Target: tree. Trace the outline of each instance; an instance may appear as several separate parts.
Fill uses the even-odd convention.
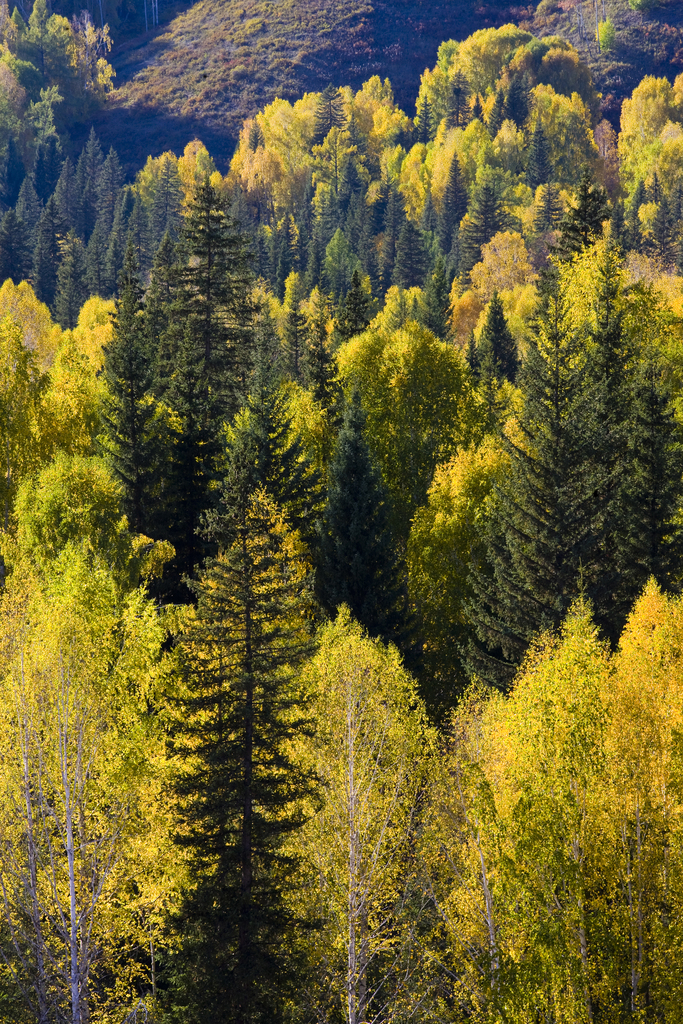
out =
[[[508,90],[505,107],[505,114],[506,118],[513,121],[519,129],[524,128],[529,115],[529,85],[527,76],[517,73],[512,76]]]
[[[39,143],[36,152],[33,173],[33,183],[37,194],[42,202],[46,203],[53,194],[60,176],[61,166],[61,147],[56,134],[50,134],[46,140]]]
[[[655,215],[652,226],[652,244],[657,255],[664,263],[668,264],[672,263],[674,252],[674,225],[666,195],[662,193]]]
[[[82,222],[76,227],[84,239],[88,241],[98,219],[98,190],[100,173],[104,160],[99,141],[92,127],[88,140],[79,158],[76,171],[76,177],[78,193],[82,198]]]
[[[14,210],[10,208],[0,223],[0,279],[3,281],[10,277],[15,284],[28,277],[31,264],[27,233],[25,226]]]
[[[39,220],[33,260],[33,277],[34,287],[38,298],[49,306],[53,308],[57,289],[57,274],[60,258],[60,245],[65,228],[60,216],[55,197],[51,195]]]
[[[85,280],[85,255],[82,240],[70,229],[60,246],[61,259],[57,273],[57,290],[55,298],[55,310],[57,318],[63,328],[72,330],[77,325],[79,313],[87,295]]]
[[[112,296],[116,293],[119,276],[122,271],[125,253],[127,233],[123,199],[123,195],[119,194],[116,204],[114,218],[109,233],[104,265],[104,278],[107,294]],[[102,224],[102,228],[106,228],[106,220],[97,221]]]
[[[313,143],[321,144],[333,128],[342,129],[346,127],[347,120],[344,111],[343,100],[339,91],[330,83],[320,95],[316,109]]]
[[[421,285],[424,279],[427,259],[423,241],[421,234],[409,219],[405,219],[402,226],[397,239],[392,277],[392,282],[400,287],[407,288]]]
[[[551,180],[552,170],[550,159],[550,153],[546,136],[541,119],[537,117],[535,121],[529,147],[526,176],[528,185],[535,190],[541,185],[545,185]]]
[[[303,377],[303,368],[304,358],[306,320],[301,308],[303,296],[300,275],[293,273],[288,277],[285,301],[284,342],[287,370],[293,381],[300,382]]]
[[[468,103],[468,98],[470,89],[466,76],[457,70],[451,81],[451,89],[449,99],[449,121],[451,126],[456,128],[465,127],[471,117],[471,112]]]
[[[2,195],[5,202],[8,206],[14,206],[17,201],[22,184],[27,176],[14,136],[10,135],[8,139],[4,162],[4,167],[2,181]]]
[[[479,376],[514,382],[516,377],[519,363],[516,343],[507,323],[502,302],[498,292],[494,290],[487,312],[485,321],[480,334],[478,348]]]
[[[422,316],[422,323],[438,338],[445,341],[448,336],[450,329],[450,292],[443,259],[440,255],[436,262],[433,273],[429,276],[424,293],[424,312]]]
[[[154,364],[144,323],[143,295],[134,248],[129,243],[120,282],[112,338],[104,353],[104,376],[107,387],[103,418],[105,454],[124,491],[124,507],[131,527],[136,533],[152,534],[153,508],[152,488],[157,470],[158,454],[152,430],[156,410],[152,395]]]
[[[556,185],[549,183],[547,184],[539,185],[536,191],[533,230],[538,233],[543,233],[554,229],[560,224],[564,210],[559,190]]]
[[[97,175],[97,208],[98,218],[101,218],[104,228],[107,233],[111,231],[113,225],[120,192],[123,185],[123,173],[117,153],[112,146]]]
[[[187,678],[176,744],[183,762],[177,785],[183,829],[177,836],[192,865],[192,882],[176,920],[183,944],[174,969],[177,1002],[188,1021],[265,1022],[277,1019],[291,987],[297,927],[286,901],[296,868],[296,857],[286,851],[284,842],[304,823],[303,800],[312,793],[312,777],[292,754],[291,741],[308,731],[307,711],[294,672],[311,648],[305,613],[308,605],[306,563],[273,502],[262,490],[250,493],[239,457],[234,458],[219,509],[206,523],[210,538],[220,545],[221,555],[207,563],[195,588],[197,606],[178,642]]]
[[[469,199],[457,152],[452,158],[445,190],[442,197],[437,229],[439,245],[443,254],[448,255],[451,251],[453,244],[453,237],[467,211]]]
[[[431,104],[427,96],[423,95],[418,101],[415,121],[415,125],[417,141],[425,145],[432,141],[436,132],[436,126]]]
[[[179,236],[183,195],[182,186],[175,161],[162,156],[159,173],[154,186],[150,217],[150,224],[152,251],[156,251],[167,232],[174,236]]]
[[[81,210],[82,198],[79,194],[74,169],[69,156],[63,163],[61,173],[55,189],[55,196],[60,216],[64,223],[78,232],[78,227],[81,221]]]
[[[86,278],[87,288],[90,295],[105,296],[108,292],[106,266],[107,249],[105,232],[102,222],[98,220],[90,236],[86,251]]]
[[[461,226],[461,246],[462,268],[468,272],[480,260],[481,247],[497,233],[505,229],[507,225],[507,217],[503,209],[502,201],[497,183],[488,177],[475,186],[467,215]]]
[[[506,103],[504,89],[498,88],[495,94],[494,101],[489,113],[487,124],[489,134],[492,139],[496,137],[506,117]]]
[[[358,269],[353,272],[351,280],[351,285],[346,295],[342,300],[335,323],[335,327],[342,341],[346,341],[365,330],[369,324],[369,317],[371,306],[371,298],[364,289]]]
[[[321,602],[330,614],[343,604],[347,605],[354,617],[374,636],[403,645],[407,639],[407,609],[395,544],[389,525],[388,496],[363,436],[365,418],[358,394],[355,390],[344,411],[344,418],[328,473],[328,495],[320,526],[317,587]]]
[[[30,176],[26,175],[21,186],[15,209],[18,217],[22,220],[26,228],[28,241],[32,258],[35,246],[37,230],[42,210],[41,205],[32,183]]]
[[[331,348],[328,326],[331,320],[330,300],[318,289],[314,289],[310,301],[310,310],[307,322],[307,342],[305,354],[305,383],[311,390],[316,401],[327,411],[331,410],[336,403],[338,396],[338,391],[336,363]]]
[[[627,248],[640,251],[642,244],[642,235],[639,215],[640,207],[646,202],[646,195],[645,186],[642,178],[638,182],[628,207],[627,222]]]
[[[607,194],[603,187],[595,183],[589,169],[584,167],[579,185],[560,225],[561,236],[558,245],[558,252],[564,256],[568,257],[587,248],[595,239],[601,237],[603,232],[603,221],[607,218],[608,208]]]

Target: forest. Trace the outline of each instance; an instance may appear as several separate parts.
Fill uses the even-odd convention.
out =
[[[423,72],[413,118],[397,106],[388,78],[275,100],[246,121],[224,174],[201,141],[149,158],[133,177],[92,130],[80,152],[68,128],[111,89],[108,32],[85,15],[69,20],[36,0],[28,20],[0,8],[0,450],[0,1020],[13,1024],[238,1024],[679,1023],[683,1017],[683,77],[644,77],[622,104],[618,131],[604,116],[590,70],[570,43],[508,24],[442,43],[435,66]]]

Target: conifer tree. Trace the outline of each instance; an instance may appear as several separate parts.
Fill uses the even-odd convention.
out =
[[[27,233],[25,226],[14,210],[10,208],[0,222],[0,280],[12,279],[15,284],[28,277],[31,266],[31,261]]]
[[[90,237],[86,251],[86,285],[89,294],[104,297],[109,293],[106,263],[107,253],[107,248],[105,232],[101,221],[97,221]]]
[[[466,355],[467,362],[474,378],[478,379],[480,367],[477,347],[474,329],[471,329],[468,339],[468,343]]]
[[[337,374],[336,364],[331,348],[328,327],[331,319],[330,300],[317,289],[312,293],[307,326],[307,344],[305,358],[305,380],[315,399],[325,411],[329,412],[335,406],[338,399],[339,388],[336,380]]]
[[[607,218],[608,208],[607,193],[603,187],[595,183],[589,168],[584,168],[579,185],[560,225],[561,236],[558,245],[558,253],[565,257],[569,257],[587,247],[603,233],[603,221]]]
[[[505,317],[502,301],[497,291],[495,291],[489,304],[485,321],[479,338],[478,357],[481,375],[487,374],[495,377],[500,381],[504,379],[514,383],[518,368],[518,359],[516,342],[510,330]]]
[[[291,379],[297,382],[301,382],[303,378],[306,325],[305,317],[301,309],[301,300],[295,295],[291,304],[286,309],[283,333],[287,369]]]
[[[97,186],[97,206],[98,216],[101,220],[106,231],[110,232],[113,226],[119,198],[124,179],[123,173],[117,153],[112,146],[98,173]]]
[[[450,292],[443,259],[440,255],[436,262],[433,273],[429,276],[424,293],[425,310],[422,323],[440,339],[445,340],[449,333]]]
[[[251,492],[243,459],[235,454],[218,511],[206,523],[207,540],[218,547],[221,555],[208,562],[194,588],[198,607],[179,640],[188,682],[176,744],[183,766],[176,783],[183,827],[177,838],[190,860],[192,883],[176,918],[182,944],[173,969],[175,999],[187,1024],[263,1024],[282,1019],[287,1000],[294,990],[297,922],[287,901],[287,888],[296,873],[296,858],[284,850],[284,843],[303,823],[302,801],[312,793],[312,778],[293,758],[291,740],[307,731],[306,710],[293,674],[310,651],[310,634],[306,627],[308,600],[306,566],[273,501],[262,491]]]
[[[55,309],[56,317],[63,329],[73,330],[77,325],[79,313],[87,295],[85,279],[85,254],[82,241],[71,229],[60,244],[60,261],[57,273],[57,290],[55,298]]]
[[[625,250],[629,247],[629,233],[626,222],[623,201],[619,198],[614,201],[610,218],[609,235],[611,241]]]
[[[504,229],[507,224],[507,217],[504,211],[497,183],[489,178],[485,178],[475,187],[466,217],[461,227],[461,253],[462,269],[468,272],[481,259],[481,246],[490,241],[494,234]]]
[[[15,209],[18,216],[25,225],[29,245],[32,257],[35,246],[38,226],[42,212],[42,208],[30,176],[26,175],[21,186]]]
[[[342,341],[347,341],[352,337],[362,332],[368,327],[370,320],[371,299],[363,287],[359,270],[355,269],[353,273],[349,290],[341,303],[335,323],[336,330]]]
[[[149,226],[146,208],[139,196],[136,196],[127,226],[127,239],[131,241],[134,247],[141,274],[145,275],[149,268],[150,264]]]
[[[675,250],[674,241],[674,228],[669,205],[666,195],[662,192],[652,225],[652,242],[655,253],[664,263],[669,264],[673,259]]]
[[[2,179],[2,196],[5,203],[9,206],[14,206],[17,202],[22,184],[26,177],[25,167],[15,140],[14,136],[10,134],[8,140],[4,160]]]
[[[79,234],[88,241],[98,219],[98,190],[100,173],[104,160],[100,143],[92,127],[87,142],[81,154],[77,165],[76,176],[78,192],[82,199],[82,222],[77,226]]]
[[[436,127],[431,103],[425,94],[418,102],[415,120],[416,138],[418,143],[426,144],[433,140],[436,131]]]
[[[330,83],[320,95],[315,114],[315,122],[313,143],[322,143],[333,128],[342,129],[346,126],[347,120],[344,111],[342,94]]]
[[[392,282],[404,288],[422,285],[425,276],[427,261],[427,256],[421,234],[411,221],[405,218],[397,239],[392,277]]]
[[[527,75],[517,73],[512,76],[506,99],[505,110],[505,117],[513,121],[519,129],[523,128],[529,115],[529,85]]]
[[[539,186],[536,193],[533,226],[534,232],[541,233],[555,229],[562,219],[563,211],[563,206],[558,187],[551,183]]]
[[[487,123],[487,128],[490,136],[493,140],[498,133],[506,117],[506,103],[504,89],[498,88],[496,92],[494,102],[490,111]]]
[[[57,288],[57,270],[60,260],[60,243],[65,231],[65,227],[60,217],[54,196],[50,196],[41,216],[37,229],[36,244],[33,256],[33,284],[37,297],[53,309]]]
[[[113,221],[109,234],[104,267],[104,276],[107,295],[115,295],[120,274],[122,270],[125,255],[127,232],[126,218],[124,212],[123,196],[119,193]],[[106,228],[106,221],[103,217],[100,222],[103,228]]]
[[[61,146],[56,135],[52,134],[38,144],[33,171],[33,181],[36,192],[42,202],[46,203],[55,190],[60,174],[62,161],[61,152]]]
[[[450,126],[456,128],[465,127],[471,117],[471,111],[467,101],[470,89],[467,79],[462,72],[457,71],[452,79],[449,97],[448,120]]]
[[[60,215],[65,224],[74,228],[77,234],[81,218],[81,198],[78,191],[75,171],[71,161],[68,156],[63,163],[59,179],[55,189],[55,197]]]
[[[392,281],[396,254],[396,247],[400,231],[405,220],[405,215],[402,200],[393,182],[388,185],[388,191],[384,218],[380,257],[380,280],[383,291],[387,290]]]
[[[469,198],[457,153],[452,158],[445,190],[442,198],[437,230],[439,245],[443,254],[447,255],[451,252],[454,234],[467,210]]]
[[[527,182],[534,191],[538,186],[546,184],[551,180],[552,170],[547,139],[540,117],[536,117],[529,147],[526,175]]]
[[[322,604],[331,614],[342,604],[347,604],[352,614],[372,635],[401,644],[407,639],[405,604],[395,543],[390,531],[388,497],[379,472],[373,461],[363,435],[365,419],[358,394],[354,393],[346,406],[335,452],[328,470],[328,496],[320,527],[317,587]]]
[[[155,184],[152,201],[150,219],[150,228],[152,247],[155,252],[158,247],[167,231],[172,237],[178,238],[180,228],[182,201],[183,197],[182,186],[175,162],[169,159],[162,163],[158,180]]]
[[[483,111],[480,96],[477,92],[474,97],[472,101],[471,107],[473,120],[478,120],[482,123],[483,115]]]
[[[146,534],[153,533],[153,505],[152,488],[155,477],[157,454],[151,428],[155,413],[152,391],[154,376],[154,364],[145,325],[142,289],[134,246],[130,242],[126,251],[113,324],[112,338],[104,353],[104,377],[107,388],[103,418],[105,455],[124,491],[124,506],[131,529],[136,532]]]
[[[639,180],[628,207],[627,224],[627,230],[628,248],[636,251],[640,251],[642,247],[642,235],[639,214],[640,207],[646,202],[646,194],[644,182]]]

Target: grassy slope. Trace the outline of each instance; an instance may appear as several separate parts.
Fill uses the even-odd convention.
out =
[[[683,70],[683,0],[672,0],[644,16],[631,11],[626,0],[605,0],[606,12],[617,25],[619,49],[608,55],[599,55],[591,31],[591,0],[583,0],[587,39],[580,38],[574,0],[558,0],[553,12],[535,17],[534,6],[513,8],[507,0],[314,0],[197,0],[152,37],[133,39],[118,47],[114,58],[118,86],[95,125],[105,144],[114,144],[131,172],[147,157],[169,148],[179,152],[193,137],[200,137],[224,167],[243,119],[277,96],[293,99],[306,90],[323,88],[327,83],[359,85],[373,73],[390,76],[398,102],[411,111],[423,69],[434,64],[438,45],[447,38],[464,38],[475,29],[514,20],[540,35],[560,34],[575,44],[593,67],[597,83],[605,95],[605,112],[617,124],[620,101],[646,73],[675,75]]]

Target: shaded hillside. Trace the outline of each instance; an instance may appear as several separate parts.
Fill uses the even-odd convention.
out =
[[[278,95],[293,99],[306,90],[317,90],[329,83],[359,85],[373,74],[390,77],[399,103],[410,111],[417,92],[421,72],[435,61],[438,46],[446,38],[463,38],[478,28],[501,24],[510,17],[510,5],[502,0],[483,6],[475,0],[297,0],[283,0],[277,4],[263,0],[200,0],[150,41],[148,37],[127,42],[114,54],[118,88],[96,126],[104,142],[114,144],[129,167],[139,163],[149,154],[171,148],[177,151],[198,134],[220,161],[230,157],[241,121]]]

